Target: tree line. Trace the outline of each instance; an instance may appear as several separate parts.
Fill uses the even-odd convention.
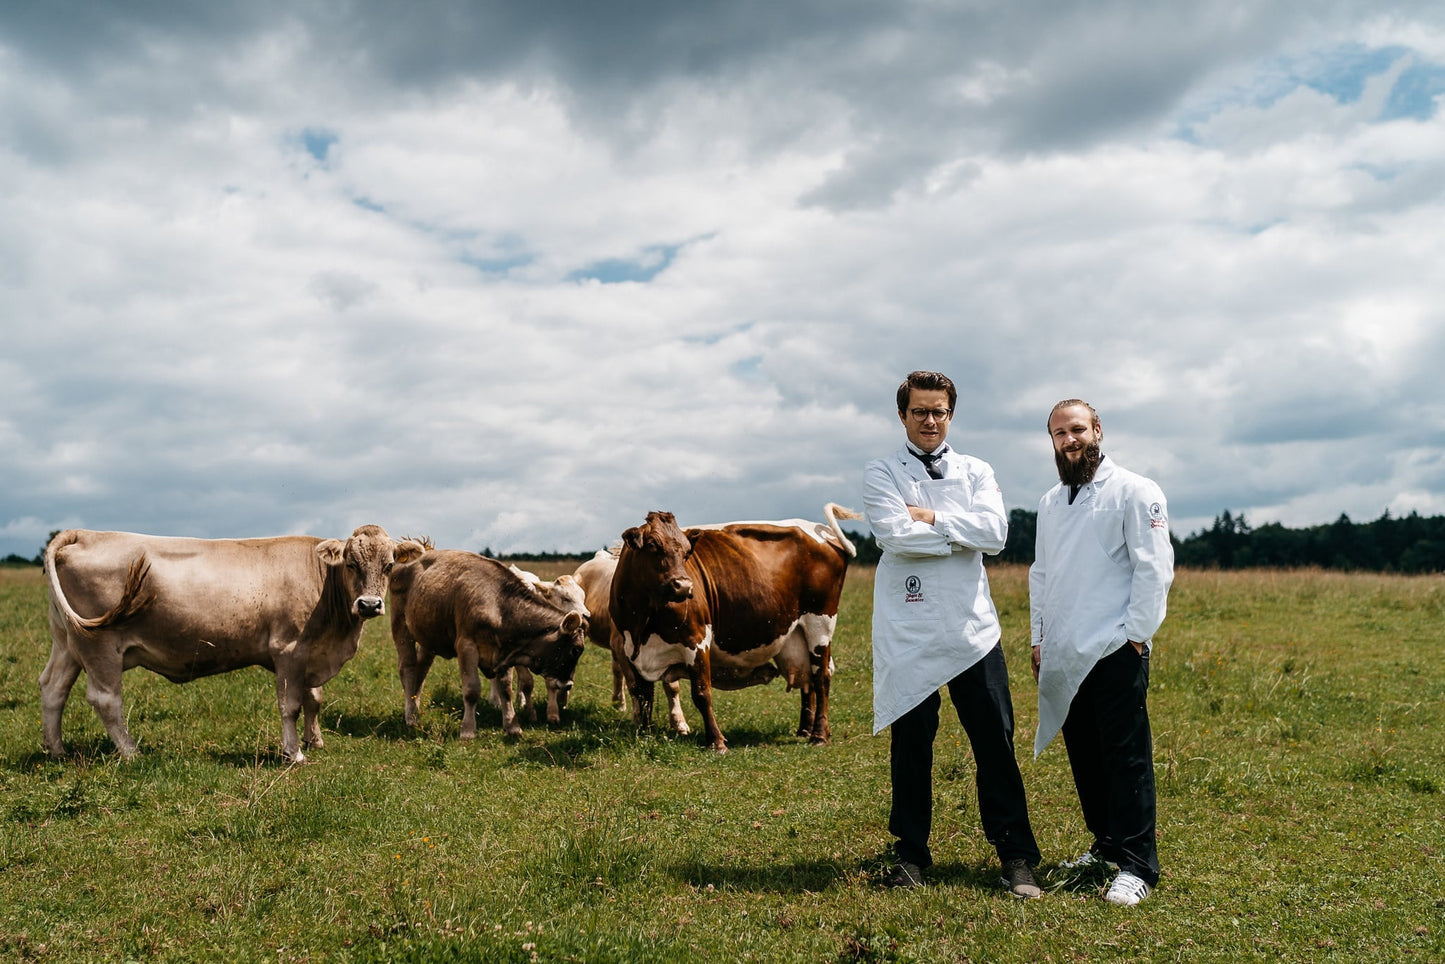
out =
[[[1200,568],[1297,567],[1408,573],[1445,572],[1445,516],[1422,517],[1416,512],[1395,518],[1387,510],[1376,520],[1356,524],[1344,513],[1332,523],[1295,529],[1274,522],[1252,527],[1243,513],[1236,515],[1227,509],[1208,527],[1181,539],[1171,533],[1177,565]],[[1009,536],[1005,547],[996,560],[1030,565],[1033,559],[1037,512],[1016,508],[1009,511]],[[593,553],[536,552],[493,555],[489,546],[481,554],[507,561],[577,562],[590,559]],[[875,565],[882,554],[873,535],[851,532],[850,536],[858,548],[857,565]],[[32,560],[13,552],[0,561],[7,565],[42,565],[45,550],[43,546]]]
[[[1317,567],[1327,569],[1411,573],[1445,572],[1445,516],[1422,517],[1415,511],[1404,517],[1394,517],[1387,510],[1374,521],[1356,523],[1343,513],[1332,523],[1293,529],[1273,521],[1253,528],[1242,513],[1237,515],[1226,509],[1209,527],[1182,538],[1171,534],[1177,565],[1199,568],[1235,569],[1253,567]],[[1016,507],[1009,512],[1009,534],[1006,546],[995,558],[999,561],[1032,564],[1036,529],[1036,512]],[[851,535],[858,548],[857,564],[875,565],[882,554],[873,535]]]

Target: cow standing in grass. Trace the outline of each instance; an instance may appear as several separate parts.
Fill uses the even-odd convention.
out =
[[[765,683],[782,674],[789,688],[802,690],[799,734],[818,744],[828,742],[827,700],[832,671],[831,644],[847,563],[857,551],[838,526],[837,518],[860,518],[858,514],[830,502],[825,508],[827,525],[799,519],[776,522],[746,522],[681,529],[671,513],[651,511],[643,525],[626,530],[612,583],[610,612],[637,680],[634,689],[637,715],[645,727],[650,721],[655,680],[689,678],[694,702],[703,719],[707,746],[725,753],[727,744],[713,714],[712,689],[734,689]]]
[[[573,609],[589,617],[588,633],[590,638],[593,622],[586,601],[585,591],[573,576],[565,574],[552,581],[543,580],[535,574],[510,565],[509,569],[538,593],[565,608]],[[561,712],[565,707],[574,684],[573,675],[564,679],[543,677],[547,695],[546,719],[549,724],[560,724]],[[536,722],[537,714],[533,698],[535,680],[532,672],[524,666],[515,666],[513,670],[519,714],[529,722]],[[492,679],[488,701],[499,710],[504,707],[501,687],[497,679]]]
[[[139,665],[177,683],[255,665],[275,672],[284,755],[297,763],[305,760],[297,733],[297,718],[304,709],[304,740],[307,747],[323,745],[318,717],[323,687],[355,653],[365,620],[383,614],[387,574],[395,564],[420,556],[424,547],[415,541],[394,542],[380,526],[358,527],[346,541],[303,536],[225,541],[71,529],[56,536],[45,550],[53,649],[40,679],[44,739],[50,754],[62,756],[61,719],[69,693],[82,668],[87,675],[87,697],[122,756],[133,757],[137,750],[124,722],[121,686],[122,671]]]
[[[585,601],[590,614],[588,637],[592,642],[608,651],[612,661],[612,703],[617,709],[625,711],[627,707],[627,692],[636,685],[635,676],[610,613],[611,586],[621,548],[619,543],[608,549],[600,550],[576,570],[574,577],[585,593]],[[690,729],[680,705],[680,689],[677,680],[664,676],[661,681],[668,703],[668,723],[674,731],[683,735],[690,734]],[[636,715],[638,724],[648,723]]]
[[[392,569],[390,584],[392,599],[391,625],[404,697],[404,719],[408,726],[417,725],[419,690],[436,656],[458,659],[464,707],[460,736],[468,740],[476,735],[476,705],[481,696],[480,673],[499,682],[503,730],[510,737],[522,733],[512,703],[511,667],[522,666],[546,676],[570,680],[584,645],[587,616],[581,611],[558,603],[536,590],[502,562],[461,550],[430,550],[414,562]]]

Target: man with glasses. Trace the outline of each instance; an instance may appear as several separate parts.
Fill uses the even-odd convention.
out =
[[[864,470],[865,514],[883,554],[875,577],[872,631],[874,659],[874,733],[891,726],[890,761],[892,800],[889,828],[895,838],[896,864],[882,882],[889,887],[914,887],[923,883],[923,870],[932,863],[928,843],[931,828],[933,744],[939,724],[940,688],[945,685],[975,755],[979,811],[986,838],[995,847],[1002,866],[1001,882],[1015,897],[1037,898],[1041,891],[1030,867],[1041,859],[1029,822],[1023,784],[1013,747],[1013,712],[999,624],[981,557],[1003,550],[1007,533],[1007,514],[992,469],[985,461],[955,451],[945,443],[957,398],[956,386],[942,373],[915,371],[897,388],[897,407],[907,443],[890,456],[870,462]]]

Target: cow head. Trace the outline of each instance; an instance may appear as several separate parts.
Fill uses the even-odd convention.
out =
[[[315,547],[320,560],[337,574],[349,600],[351,613],[365,620],[384,613],[384,598],[390,573],[394,564],[411,562],[422,555],[426,547],[422,542],[411,539],[396,542],[379,526],[365,525],[356,529],[345,542],[334,539],[323,540]]]
[[[503,662],[504,666],[517,665],[524,666],[549,679],[571,681],[575,673],[575,668],[583,652],[588,621],[585,611],[558,607],[557,622],[541,634],[526,640]]]
[[[693,596],[693,584],[686,567],[686,560],[692,552],[692,543],[678,525],[673,513],[653,511],[648,513],[644,525],[627,529],[622,535],[624,550],[631,550],[635,554],[631,566],[633,573],[642,575],[655,598],[664,603],[685,601]]]

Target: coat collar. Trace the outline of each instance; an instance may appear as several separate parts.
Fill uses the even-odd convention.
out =
[[[912,446],[906,442],[895,453],[895,458],[910,477],[916,481],[932,481],[922,463],[913,452]],[[956,463],[960,454],[945,442],[945,452],[943,457],[950,465],[950,477],[954,474],[951,469]]]

